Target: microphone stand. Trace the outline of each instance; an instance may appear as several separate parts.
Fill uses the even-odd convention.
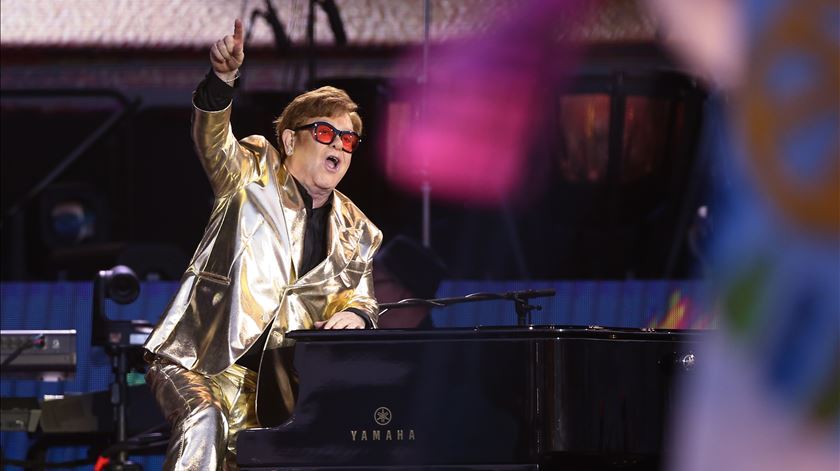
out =
[[[531,312],[542,310],[542,306],[529,304],[528,300],[540,297],[553,297],[556,293],[556,289],[543,289],[539,290],[524,290],[501,293],[475,293],[460,297],[439,298],[431,299],[409,298],[393,303],[380,303],[380,315],[391,309],[397,309],[415,306],[443,307],[455,304],[495,300],[509,300],[514,302],[517,315],[517,326],[526,326],[532,323]]]

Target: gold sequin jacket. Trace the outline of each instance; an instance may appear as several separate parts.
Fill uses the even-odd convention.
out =
[[[213,209],[202,239],[181,281],[179,289],[145,344],[146,349],[193,371],[213,375],[224,371],[249,349],[267,326],[270,330],[265,351],[290,345],[291,340],[284,337],[287,331],[312,328],[314,322],[328,319],[334,314],[348,308],[357,308],[368,313],[375,328],[378,318],[378,307],[372,287],[372,259],[382,240],[381,233],[349,199],[338,191],[333,191],[332,211],[328,219],[327,258],[301,277],[295,270],[301,264],[305,225],[305,207],[294,180],[281,162],[278,151],[262,136],[251,136],[239,141],[234,137],[229,123],[231,110],[229,105],[225,110],[209,112],[195,108],[192,129],[194,143],[215,195]]]

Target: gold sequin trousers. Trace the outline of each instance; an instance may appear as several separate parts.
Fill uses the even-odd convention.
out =
[[[173,427],[163,470],[186,471],[237,470],[235,445],[238,432],[247,428],[259,427],[255,410],[256,388],[256,373],[235,363],[218,375],[208,376],[193,372],[157,356],[147,370],[146,380],[165,416]]]

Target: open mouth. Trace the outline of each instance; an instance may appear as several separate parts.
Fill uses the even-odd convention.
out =
[[[332,170],[336,170],[339,168],[340,162],[338,158],[335,156],[331,155],[327,157],[326,161],[326,165],[328,169]]]

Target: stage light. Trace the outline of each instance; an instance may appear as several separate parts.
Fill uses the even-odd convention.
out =
[[[52,208],[49,215],[51,232],[55,240],[62,244],[73,245],[83,242],[91,237],[95,234],[95,229],[96,215],[91,208],[87,207],[80,201],[63,201],[57,203]]]
[[[102,243],[108,240],[109,222],[107,204],[102,195],[92,188],[86,185],[78,183],[65,183],[52,185],[46,188],[41,195],[39,213],[41,238],[46,247],[51,251],[91,244]]]

